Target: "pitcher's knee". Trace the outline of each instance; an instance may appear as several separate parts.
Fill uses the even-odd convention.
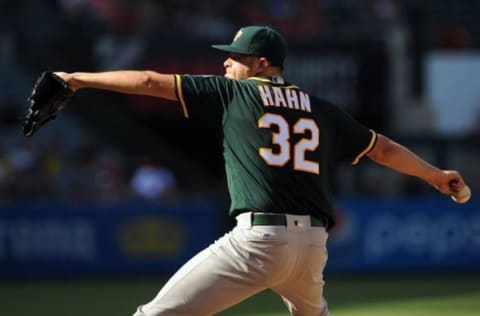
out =
[[[144,314],[141,308],[143,306],[139,306],[135,312],[132,316],[148,316],[145,313]]]
[[[182,309],[162,307],[155,306],[155,308],[151,308],[151,306],[147,306],[147,308],[144,308],[145,305],[140,305],[137,309],[135,313],[131,316],[201,316],[212,315],[204,313],[195,311],[187,311]]]
[[[330,314],[327,306],[326,304],[321,314],[319,315],[322,316],[331,316],[331,314]]]

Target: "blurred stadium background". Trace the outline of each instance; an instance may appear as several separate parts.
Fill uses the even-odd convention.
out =
[[[424,183],[363,161],[357,168],[342,164],[336,171],[333,185],[337,199],[337,227],[331,232],[326,294],[335,315],[477,315],[480,308],[480,173],[480,2],[472,0],[295,0],[210,0],[206,1],[170,0],[0,0],[0,313],[7,315],[68,315],[105,314],[128,315],[158,292],[162,282],[194,253],[210,243],[234,225],[227,215],[228,200],[218,130],[207,110],[198,121],[185,121],[175,104],[152,98],[120,95],[101,91],[80,91],[57,119],[30,140],[23,137],[19,126],[34,79],[44,70],[95,71],[122,69],[150,69],[166,72],[202,74],[223,74],[223,57],[210,49],[210,44],[228,41],[241,25],[270,24],[285,34],[291,44],[285,77],[342,107],[366,125],[397,140],[440,167],[460,170],[473,191],[472,201],[464,205],[455,204]],[[228,311],[223,315],[286,315],[281,302],[268,291]]]

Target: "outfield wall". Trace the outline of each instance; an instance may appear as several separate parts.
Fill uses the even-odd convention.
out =
[[[226,211],[215,202],[207,201],[186,201],[176,204],[163,204],[136,202],[113,204],[100,203],[76,205],[63,203],[20,203],[0,206],[0,278],[89,276],[145,276],[170,274],[195,253],[219,237],[226,228],[222,218]],[[429,271],[455,271],[480,270],[480,204],[478,200],[462,205],[455,204],[446,198],[432,199],[339,200],[336,214],[338,225],[330,234],[328,271],[362,273],[366,272]]]
[[[329,246],[329,271],[347,272],[432,271],[447,271],[458,272],[474,270],[480,271],[480,204],[478,199],[462,205],[456,204],[445,196],[435,199],[364,199],[340,200],[337,204],[337,212],[338,226],[332,231]]]
[[[76,205],[61,203],[21,203],[0,207],[0,277],[109,276],[142,276],[167,274],[174,270],[194,253],[208,245],[218,234],[219,222],[217,204],[207,201],[191,201],[174,204],[163,204],[140,202],[127,203],[100,203]]]

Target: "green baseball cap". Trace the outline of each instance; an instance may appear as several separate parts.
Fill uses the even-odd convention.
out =
[[[212,45],[213,48],[226,52],[246,55],[250,55],[267,58],[273,66],[279,66],[283,67],[287,54],[288,49],[286,40],[284,38],[279,32],[268,26],[247,26],[240,29],[236,34],[231,44],[223,45]]]

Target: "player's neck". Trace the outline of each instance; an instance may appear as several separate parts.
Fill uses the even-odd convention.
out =
[[[257,76],[262,77],[282,77],[282,70],[278,67],[271,67],[273,66],[269,67],[264,71],[262,73],[258,73]]]

